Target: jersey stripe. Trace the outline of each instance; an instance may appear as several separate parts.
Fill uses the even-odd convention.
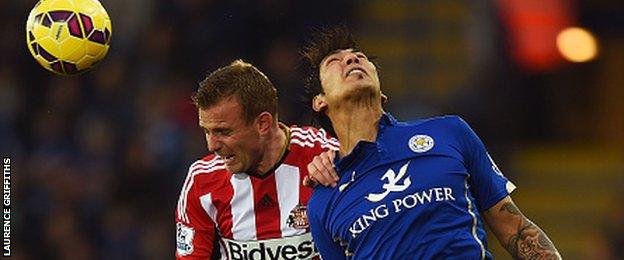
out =
[[[278,201],[278,196],[276,188],[276,179],[274,173],[273,175],[267,176],[263,179],[259,178],[250,178],[252,182],[255,212],[256,234],[257,239],[267,239],[281,237],[280,226],[280,213]]]
[[[234,192],[231,203],[232,227],[232,236],[234,240],[256,240],[255,210],[244,210],[255,207],[250,177],[243,174],[242,172],[238,174],[233,174],[230,179]]]
[[[204,209],[210,218],[215,222],[216,222],[217,216],[217,210],[212,201],[212,195],[213,194],[209,193],[205,195],[204,195],[199,198],[203,209]]]
[[[317,135],[310,134],[310,132],[303,132],[293,129],[291,132],[291,140],[297,140],[305,143],[307,147],[312,147],[314,142],[320,143],[321,147],[334,150],[337,150],[339,146],[336,140],[332,138],[326,138],[325,136]]]
[[[294,138],[291,139],[291,144],[296,144],[303,147],[312,148],[316,145],[315,144],[307,141],[304,141]],[[339,149],[329,144],[320,144],[321,148],[326,149],[333,150],[335,151]]]
[[[275,171],[275,175],[280,215],[280,227],[282,236],[293,236],[301,233],[297,229],[290,227],[287,223],[291,210],[295,208],[299,202],[300,194],[300,184],[301,180],[299,170],[299,168],[289,165],[283,164]]]
[[[482,241],[479,239],[476,232],[477,228],[477,218],[473,211],[473,207],[472,202],[469,198],[468,195],[469,188],[468,184],[468,180],[470,176],[470,174],[468,174],[465,180],[465,190],[464,195],[468,205],[467,209],[469,213],[472,217],[473,221],[471,228],[471,232],[474,238],[478,244],[480,248],[481,252],[481,256],[480,259],[485,259],[485,248]]]
[[[318,140],[322,143],[328,143],[336,147],[340,145],[339,144],[337,140],[333,138],[328,138],[326,133],[324,129],[319,129],[318,132],[314,132],[312,129],[308,129],[298,128],[293,127],[292,129],[291,127],[291,133],[300,133],[302,134]]]

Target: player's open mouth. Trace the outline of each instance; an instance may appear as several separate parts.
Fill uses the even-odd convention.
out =
[[[346,73],[345,78],[350,76],[352,75],[356,75],[358,74],[363,75],[367,75],[367,74],[362,68],[356,67],[351,69]]]
[[[225,163],[228,164],[232,163],[235,159],[236,158],[234,154],[229,155],[223,154],[218,154]]]

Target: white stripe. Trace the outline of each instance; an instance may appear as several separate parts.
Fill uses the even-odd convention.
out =
[[[198,162],[195,162],[190,166],[186,177],[181,190],[177,206],[178,214],[179,217],[183,220],[188,223],[188,221],[186,221],[184,217],[185,213],[185,210],[183,206],[185,199],[186,201],[187,193],[186,188],[192,177],[193,177],[191,168]]]
[[[326,135],[324,130],[322,129],[315,133],[310,129],[304,130],[300,128],[293,128],[291,132],[291,134],[293,133],[298,134],[301,136],[307,136],[311,139],[315,139],[319,140],[324,143],[328,143],[335,146],[339,146],[339,142],[334,138],[328,138]]]
[[[297,139],[292,138],[291,141],[291,143],[297,144],[304,147],[314,147],[314,144],[307,141],[305,141]]]
[[[325,130],[323,129],[319,129],[319,131],[315,133],[312,129],[292,128],[291,129],[291,133],[295,132],[298,133],[304,134],[315,138],[323,140],[322,142],[327,142],[335,146],[339,146],[339,142],[334,138],[327,138],[327,135]]]
[[[314,144],[306,141],[304,141],[297,139],[292,138],[291,141],[291,143],[299,145],[303,147],[307,147],[311,148],[314,147]],[[321,144],[321,148],[332,150],[336,151],[338,148],[333,146],[329,144]]]
[[[340,147],[339,141],[334,137],[327,138],[328,135],[325,129],[321,128],[320,130],[319,128],[319,133],[329,142],[338,147],[339,145]]]
[[[243,173],[236,174],[233,174],[230,180],[234,191],[233,197],[231,202],[232,224],[232,232],[234,240],[242,240],[244,241],[257,239],[255,220],[256,220],[253,196],[252,184],[249,176]],[[253,209],[254,210],[249,210],[250,204]]]
[[[217,210],[215,206],[212,201],[211,194],[212,193],[207,193],[209,194],[204,195],[199,198],[202,207],[213,221],[213,222],[217,223],[216,214],[217,216]]]
[[[211,195],[210,193],[205,195],[204,195],[199,198],[202,207],[211,219],[215,224],[216,228],[218,229],[219,227],[217,219],[217,211],[216,207],[212,201]],[[224,256],[226,256],[223,246],[220,241],[214,241],[214,243],[218,243],[220,244],[219,248],[221,252],[221,259],[228,259]]]
[[[299,168],[289,165],[282,164],[275,172],[277,195],[280,212],[280,226],[283,237],[293,236],[301,233],[305,230],[298,230],[292,227],[287,224],[288,217],[292,209],[296,207],[299,202],[300,184],[300,175]]]
[[[338,147],[328,142],[327,141],[326,139],[322,139],[308,135],[303,135],[300,133],[291,132],[291,140],[297,140],[305,142],[316,142],[320,143],[322,147],[327,148],[334,150],[338,150]]]
[[[194,182],[194,177],[199,174],[221,169],[225,167],[221,165],[214,166],[217,164],[222,162],[221,160],[217,160],[217,157],[207,162],[201,160],[194,163],[189,167],[189,169],[185,183],[182,189],[178,203],[178,214],[183,221],[190,223],[186,210],[188,198],[188,194]],[[200,168],[200,170],[197,169]]]
[[[468,211],[471,216],[472,216],[473,220],[473,224],[471,228],[472,235],[479,245],[481,250],[481,258],[479,259],[484,259],[485,257],[485,250],[484,246],[482,242],[478,237],[476,232],[477,224],[477,218],[473,211],[473,207],[472,202],[469,198],[468,195],[469,186],[468,185],[468,179],[471,175],[468,175],[465,180],[465,198],[468,204]]]
[[[185,187],[184,192],[184,197],[182,201],[182,211],[183,209],[182,219],[188,223],[190,223],[186,210],[188,203],[188,194],[190,190],[193,185],[195,178],[198,174],[205,173],[209,173],[218,170],[225,169],[222,161],[215,158],[209,162],[210,167],[203,168],[199,170],[195,167],[191,166],[191,174],[190,180],[187,187]]]

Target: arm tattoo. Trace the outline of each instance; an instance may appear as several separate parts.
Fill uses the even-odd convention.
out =
[[[520,210],[516,207],[514,203],[508,202],[509,203],[505,203],[500,209],[499,212],[507,211],[507,212],[512,214],[515,215],[521,215],[521,214]]]
[[[512,214],[522,216],[521,224],[518,226],[517,233],[511,236],[508,240],[506,247],[507,251],[516,259],[562,259],[554,245],[541,229],[521,214],[518,208],[512,203],[505,203],[500,209],[501,212],[506,211]]]

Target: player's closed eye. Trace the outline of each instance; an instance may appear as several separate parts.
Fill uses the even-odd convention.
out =
[[[329,58],[326,63],[328,65],[335,61],[339,61],[340,60],[336,57],[331,57],[333,58]]]

